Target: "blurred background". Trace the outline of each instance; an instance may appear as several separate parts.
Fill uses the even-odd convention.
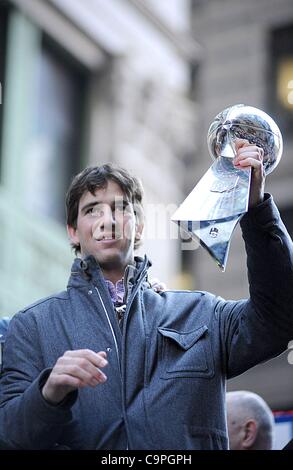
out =
[[[239,227],[234,234],[226,273],[222,274],[204,250],[182,251],[179,240],[170,238],[170,213],[153,208],[178,206],[211,164],[206,145],[207,130],[214,116],[228,106],[241,102],[263,109],[276,120],[284,136],[284,153],[280,165],[267,180],[267,190],[273,194],[289,231],[293,235],[293,0],[114,0],[0,0],[0,224],[1,246],[0,283],[0,316],[11,316],[19,309],[39,298],[65,288],[73,256],[70,250],[65,229],[64,195],[73,175],[88,165],[114,161],[129,169],[142,179],[151,213],[146,213],[146,233],[154,235],[145,239],[144,249],[153,261],[153,275],[166,283],[168,287],[207,290],[231,300],[248,296],[244,248]],[[260,394],[275,411],[293,409],[293,369],[289,351],[227,383],[229,390],[248,389]],[[293,432],[288,413],[278,418],[286,440]]]

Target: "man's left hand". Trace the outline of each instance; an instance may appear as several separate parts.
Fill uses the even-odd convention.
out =
[[[157,293],[161,293],[167,290],[166,284],[162,282],[156,278],[152,279],[150,281],[151,288]]]

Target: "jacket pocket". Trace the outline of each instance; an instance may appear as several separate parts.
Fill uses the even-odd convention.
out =
[[[216,429],[212,429],[204,428],[192,425],[184,425],[184,435],[185,439],[186,447],[193,450],[228,450],[228,440],[226,432]]]
[[[161,378],[166,379],[185,377],[204,377],[208,378],[214,376],[214,369],[211,345],[207,326],[204,325],[199,328],[188,332],[182,332],[166,328],[158,328],[161,338],[160,360],[161,374]]]

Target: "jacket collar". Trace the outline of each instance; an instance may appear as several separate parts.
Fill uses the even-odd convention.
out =
[[[86,287],[90,281],[95,282],[101,281],[103,277],[101,269],[98,263],[94,257],[91,255],[83,259],[77,257],[72,264],[71,273],[68,283],[68,287]],[[151,265],[151,261],[150,261],[145,254],[144,258],[139,257],[135,257],[136,266],[136,270],[134,282],[136,282],[141,277],[145,277],[148,269]]]

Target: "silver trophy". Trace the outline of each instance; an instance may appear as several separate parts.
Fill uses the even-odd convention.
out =
[[[206,248],[223,272],[226,267],[232,234],[238,222],[248,209],[251,174],[251,169],[238,169],[234,167],[233,160],[236,155],[235,144],[236,139],[244,139],[260,147],[264,150],[263,164],[266,175],[272,172],[279,162],[282,154],[283,145],[281,132],[273,119],[264,112],[254,107],[240,104],[227,108],[216,116],[209,129],[207,139],[209,152],[214,161],[212,165],[171,218],[176,222],[205,248]]]

